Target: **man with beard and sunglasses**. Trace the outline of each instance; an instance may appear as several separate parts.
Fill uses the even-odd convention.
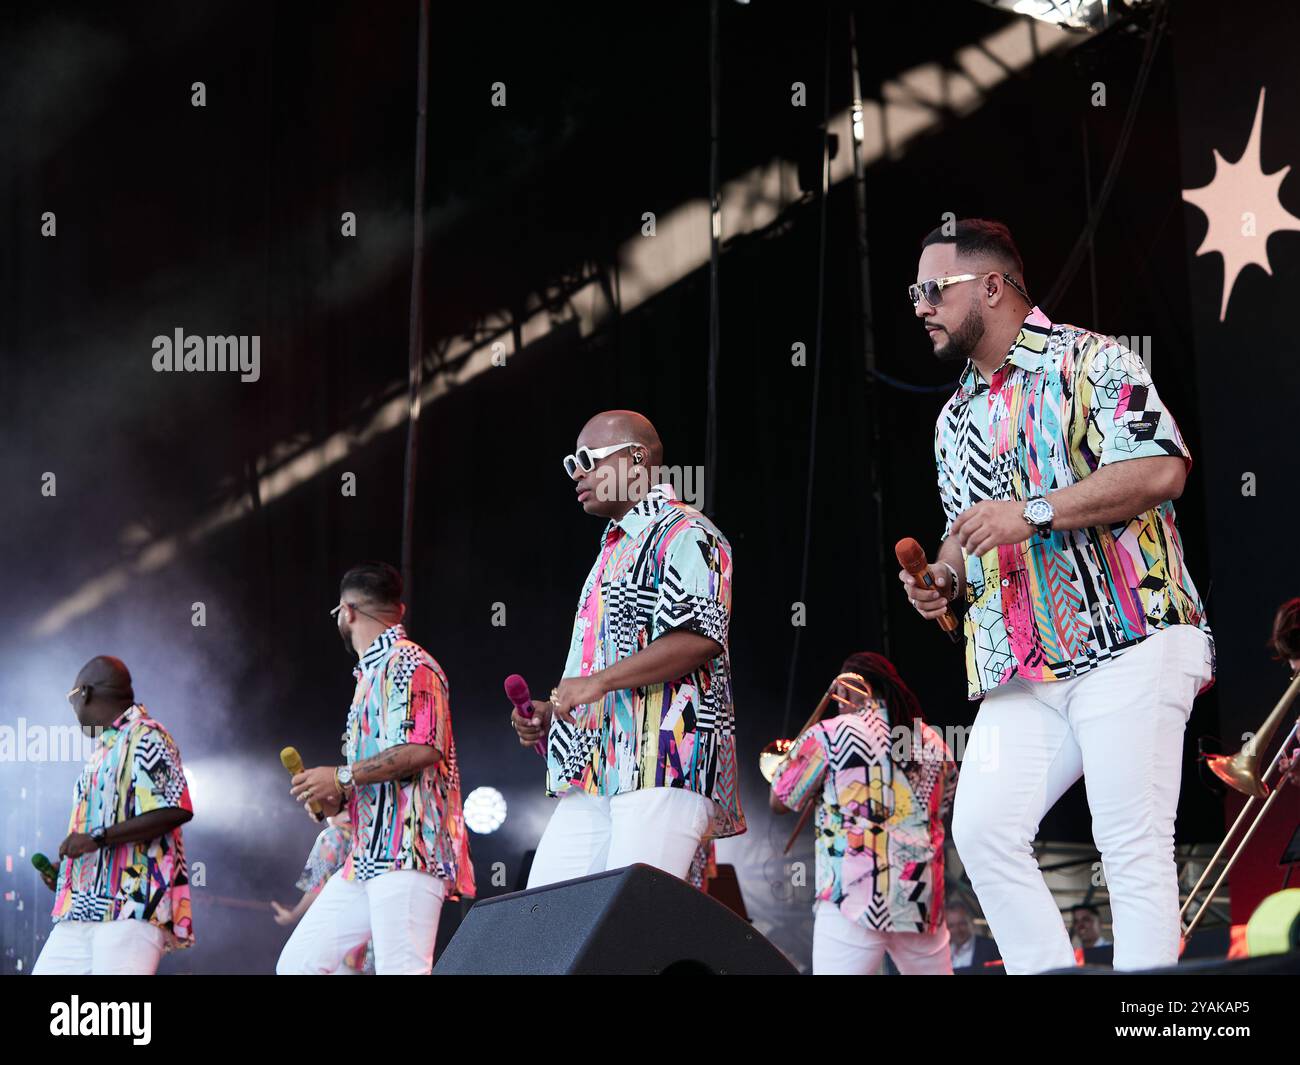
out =
[[[964,364],[956,390],[936,419],[935,457],[946,526],[928,590],[900,571],[909,601],[924,618],[938,618],[950,605],[963,612],[969,699],[980,701],[955,799],[952,836],[1011,974],[1070,967],[1075,961],[1064,922],[1034,860],[1032,844],[1042,817],[1082,774],[1110,897],[1117,970],[1174,964],[1179,954],[1179,901],[1172,845],[1185,727],[1195,697],[1214,682],[1214,649],[1200,596],[1186,567],[1172,501],[1180,496],[1192,460],[1143,363],[1116,341],[1074,326],[1055,324],[1029,299],[1019,252],[1004,224],[965,219],[926,235],[910,299],[939,359]]]
[[[652,471],[662,471],[662,448],[655,427],[636,411],[614,410],[595,415],[584,427],[564,465],[584,512],[606,520],[596,561],[582,588],[563,676],[547,701],[534,700],[532,718],[513,711],[512,722],[524,747],[546,738],[548,795],[561,797],[537,848],[527,885],[531,888],[641,862],[686,879],[701,841],[743,833],[745,823],[739,800],[728,643],[732,572],[731,545],[711,521],[675,497],[671,483],[657,483]]]
[[[341,580],[339,604],[331,611],[346,648],[357,656],[356,686],[343,737],[344,766],[308,768],[293,777],[290,791],[299,802],[316,802],[328,817],[347,807],[353,828],[349,852],[338,874],[330,877],[284,947],[276,969],[279,974],[325,974],[337,972],[348,952],[371,939],[377,974],[428,974],[431,966],[443,900],[474,896],[475,885],[462,809],[460,778],[450,718],[448,680],[437,662],[404,632],[401,576],[391,565],[367,561],[351,568]]]

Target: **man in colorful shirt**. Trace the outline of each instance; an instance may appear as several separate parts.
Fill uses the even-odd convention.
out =
[[[68,835],[60,845],[53,928],[33,968],[34,975],[154,975],[164,952],[189,946],[193,943],[189,882],[180,826],[192,818],[192,806],[178,748],[166,730],[135,702],[131,675],[121,660],[104,655],[90,660],[80,671],[68,698],[83,730],[97,730],[99,741],[76,783]]]
[[[1053,325],[1027,295],[1020,256],[1002,224],[969,219],[926,236],[911,299],[939,358],[966,362],[958,386],[937,419],[934,451],[947,526],[928,590],[900,572],[910,600],[924,617],[937,618],[953,603],[964,604],[968,695],[982,701],[971,735],[954,813],[953,836],[1010,973],[1068,967],[1075,961],[1061,915],[1034,862],[1031,845],[1041,818],[1082,774],[1085,779],[1095,841],[1101,853],[1114,919],[1116,969],[1173,964],[1179,949],[1178,892],[1172,848],[1184,729],[1195,696],[1213,683],[1213,647],[1200,598],[1185,565],[1172,500],[1180,495],[1192,460],[1143,363],[1117,342],[1073,326]]]
[[[547,737],[547,795],[562,797],[537,848],[528,883],[533,887],[642,862],[686,879],[700,842],[744,832],[745,824],[739,801],[731,685],[727,640],[731,606],[732,559],[729,541],[704,515],[675,498],[671,484],[657,482],[663,453],[657,432],[646,418],[632,411],[607,411],[589,420],[564,464],[584,511],[607,520],[598,555],[581,593],[563,677],[548,701],[535,701],[533,718],[511,717],[524,747]]]
[[[301,802],[317,802],[328,817],[347,805],[354,833],[340,874],[330,877],[282,950],[277,973],[335,973],[347,953],[372,938],[377,974],[427,974],[431,968],[441,907],[445,898],[474,897],[475,885],[462,809],[459,771],[450,720],[448,680],[436,661],[404,633],[401,576],[384,563],[362,563],[344,574],[335,614],[343,643],[358,656],[357,683],[343,738],[344,766],[307,769],[293,777],[291,792]]]
[[[870,975],[879,973],[887,951],[902,975],[952,975],[948,932],[944,919],[944,819],[950,811],[958,767],[942,738],[920,719],[918,701],[886,657],[866,652],[849,656],[834,687],[839,713],[825,716],[797,737],[772,778],[771,807],[779,815],[815,801],[816,896],[813,950],[813,974]]]

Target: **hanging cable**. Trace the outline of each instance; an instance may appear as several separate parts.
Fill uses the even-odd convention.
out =
[[[816,304],[812,394],[809,429],[809,454],[806,484],[803,542],[798,602],[806,605],[809,569],[815,476],[818,415],[823,338],[823,315],[825,295],[825,277],[827,210],[829,186],[829,106],[830,84],[830,9],[828,5],[825,28],[821,134],[821,178],[819,194],[818,223]],[[788,736],[803,625],[795,625],[788,675],[781,735]]]
[[[703,508],[706,514],[713,515],[716,499],[715,483],[718,457],[717,410],[717,384],[720,347],[719,264],[721,221],[719,186],[720,51],[719,28],[719,0],[710,0],[710,150],[709,173],[710,233],[709,288],[709,338],[705,454],[705,479],[703,489]]]
[[[950,393],[957,387],[955,382],[936,385],[918,385],[903,381],[877,370],[868,370],[868,376],[888,386],[902,391],[919,394],[927,394]]]
[[[429,0],[420,0],[419,26],[413,222],[413,250],[408,329],[408,422],[404,469],[401,565],[405,599],[409,612],[413,598],[413,551],[418,435],[422,381],[422,320],[423,298],[424,194],[426,166],[428,71],[428,24]]]
[[[1154,11],[1143,54],[1114,154],[1083,228],[1057,278],[1045,298],[1039,305],[1048,310],[1056,305],[1087,255],[1102,215],[1117,181],[1127,151],[1157,52],[1165,31],[1167,16],[1167,0],[1160,0]]]
[[[888,601],[888,568],[885,553],[884,520],[884,480],[881,457],[882,447],[881,385],[886,383],[877,372],[874,327],[874,315],[871,294],[870,250],[867,235],[866,169],[863,150],[864,130],[864,108],[857,42],[855,13],[851,6],[848,12],[848,39],[852,98],[851,147],[859,276],[859,302],[858,339],[862,349],[866,379],[866,410],[868,419],[867,464],[878,577],[880,647],[887,656],[891,647]]]

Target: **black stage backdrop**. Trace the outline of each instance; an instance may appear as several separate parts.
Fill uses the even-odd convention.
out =
[[[139,697],[174,733],[191,773],[196,816],[184,835],[195,871],[196,948],[166,959],[164,972],[269,971],[286,934],[271,922],[265,900],[287,901],[315,831],[289,798],[277,751],[296,743],[308,764],[333,763],[353,682],[328,612],[349,563],[400,555],[417,35],[416,5],[198,3],[7,9],[0,66],[4,105],[0,171],[9,238],[0,245],[5,591],[0,689],[6,725],[70,722],[63,692],[92,653],[117,653],[133,668]],[[1243,349],[1244,308],[1212,349],[1186,289],[1194,212],[1181,206],[1180,150],[1199,175],[1219,138],[1180,147],[1173,59],[1166,35],[1141,79],[1148,22],[1047,48],[1042,27],[974,4],[720,4],[722,182],[781,163],[780,187],[753,182],[741,206],[766,220],[741,234],[726,213],[720,269],[719,453],[712,514],[733,543],[736,570],[732,647],[748,835],[720,845],[720,860],[736,863],[755,923],[806,965],[812,887],[795,887],[780,849],[790,825],[769,818],[756,757],[764,744],[801,723],[848,652],[879,647],[887,615],[893,656],[936,726],[969,724],[960,653],[893,594],[881,603],[852,198],[843,138],[827,207],[820,396],[814,412],[820,203],[792,179],[800,161],[813,190],[827,56],[832,116],[850,102],[848,13],[856,13],[866,99],[915,121],[873,126],[866,195],[879,370],[922,391],[881,387],[885,557],[904,534],[933,547],[942,526],[931,455],[934,418],[956,373],[935,363],[905,297],[922,235],[949,213],[1005,219],[1021,241],[1030,289],[1051,317],[1147,341],[1157,383],[1200,459],[1178,508],[1191,565],[1222,631],[1243,627],[1221,647],[1227,679],[1254,670],[1271,592],[1245,604],[1247,536],[1220,500],[1241,465],[1276,478],[1247,508],[1253,525],[1282,512],[1280,425],[1255,414],[1295,394],[1295,367],[1274,357],[1272,376],[1225,382],[1215,366],[1238,350],[1265,357],[1266,336]],[[661,429],[669,464],[704,464],[708,353],[709,5],[514,7],[436,6],[431,27],[424,332],[431,396],[421,418],[410,629],[449,673],[464,788],[496,787],[510,806],[502,829],[471,838],[481,895],[511,890],[549,815],[539,760],[514,742],[500,681],[518,670],[543,692],[559,677],[577,593],[602,531],[575,506],[559,464],[589,414],[614,405],[642,409]],[[64,833],[75,763],[3,765],[4,966],[28,965],[48,927],[48,896],[25,866],[33,848],[53,852]],[[152,339],[174,332],[260,336],[260,378],[154,372]],[[1057,287],[1143,80],[1133,133],[1088,257]],[[1179,838],[1217,839],[1222,807],[1187,761]],[[1080,786],[1042,824],[1045,839],[1091,840]],[[1295,236],[1289,260],[1247,284],[1281,330],[1279,295],[1296,279]],[[789,713],[786,701],[803,551],[811,552],[805,618]],[[682,269],[658,276],[640,241],[683,241]],[[1253,87],[1215,109],[1235,137],[1252,112]],[[1216,692],[1198,702],[1188,737],[1218,732]],[[803,538],[811,424],[817,437],[811,540]],[[1279,98],[1274,166],[1296,156]],[[1285,575],[1285,558],[1260,550],[1252,568]],[[1192,79],[1208,100],[1224,86],[1210,67]],[[1234,439],[1253,464],[1206,454]],[[1250,391],[1221,418],[1223,389]],[[793,82],[806,85],[806,107],[791,106]],[[987,56],[1024,51],[1020,65]]]
[[[1265,647],[1277,605],[1300,592],[1300,582],[1289,559],[1300,509],[1296,502],[1295,412],[1299,386],[1293,304],[1300,279],[1300,177],[1293,169],[1300,156],[1300,128],[1296,121],[1300,79],[1291,50],[1278,44],[1300,38],[1300,10],[1288,5],[1249,0],[1229,6],[1196,1],[1178,7],[1174,48],[1182,156],[1187,271],[1193,296],[1190,326],[1193,331],[1203,439],[1201,478],[1207,494],[1206,536],[1214,547],[1211,574],[1214,590],[1208,607],[1219,653],[1222,745],[1234,751],[1259,727],[1286,687],[1286,665],[1273,663]],[[1240,861],[1232,881],[1232,919],[1245,922],[1261,898],[1283,886],[1279,860],[1300,819],[1300,790],[1283,790]],[[1242,803],[1230,792],[1227,815],[1235,817]],[[1278,732],[1284,734],[1294,719],[1294,710]]]

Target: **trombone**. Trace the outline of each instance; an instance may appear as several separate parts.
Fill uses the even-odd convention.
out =
[[[1283,755],[1295,739],[1300,722],[1296,722],[1263,774],[1259,770],[1259,759],[1300,692],[1300,669],[1257,733],[1234,755],[1207,756],[1206,763],[1212,772],[1232,788],[1250,797],[1188,895],[1180,911],[1183,937],[1189,936],[1207,912],[1215,896],[1286,782],[1286,776],[1274,787],[1268,783]],[[1230,857],[1191,920],[1187,921],[1186,916],[1199,890],[1242,825],[1262,799],[1262,803]]]
[[[840,694],[836,689],[840,686],[867,699],[875,698],[870,685],[859,673],[846,672],[836,676],[817,705],[812,714],[796,734],[796,738],[804,733],[823,717],[832,699],[854,709],[860,708],[858,704]],[[765,746],[759,757],[760,773],[769,784],[773,782],[778,768],[793,747],[794,739],[777,739]],[[799,820],[787,843],[783,853],[788,853],[805,826],[816,804],[816,797],[810,793],[806,798]]]

